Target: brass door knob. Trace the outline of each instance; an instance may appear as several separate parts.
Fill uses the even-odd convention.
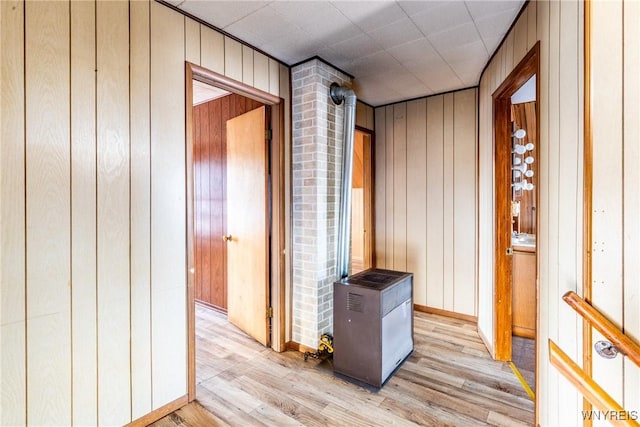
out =
[[[222,236],[223,241],[226,242],[232,241],[232,235],[226,235]]]

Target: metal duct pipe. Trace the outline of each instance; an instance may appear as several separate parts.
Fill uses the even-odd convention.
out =
[[[344,129],[342,175],[339,215],[338,242],[337,253],[337,272],[340,278],[348,277],[349,271],[351,227],[351,210],[353,163],[354,139],[356,104],[356,96],[353,90],[343,87],[334,82],[330,87],[330,94],[334,103],[339,105],[345,100],[344,123]]]

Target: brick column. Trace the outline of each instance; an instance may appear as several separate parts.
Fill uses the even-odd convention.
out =
[[[333,331],[333,283],[336,277],[336,258],[338,223],[337,213],[339,201],[342,149],[344,107],[334,105],[329,94],[329,87],[334,81],[342,85],[350,86],[350,78],[321,61],[315,59],[292,68],[293,182],[292,263],[293,267],[292,284],[293,289],[292,308],[292,341],[314,348],[317,347],[320,334]]]

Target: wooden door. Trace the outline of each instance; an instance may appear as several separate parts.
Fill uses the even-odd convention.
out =
[[[351,274],[367,269],[372,267],[372,226],[373,222],[371,204],[373,189],[372,181],[371,148],[372,134],[356,129],[354,137],[352,196],[351,246]]]
[[[227,245],[227,272],[228,320],[267,347],[269,344],[269,320],[266,313],[269,305],[268,256],[268,200],[267,153],[268,145],[265,139],[266,123],[266,106],[254,110],[227,121],[227,234],[224,238]]]
[[[352,198],[351,201],[351,274],[357,273],[365,269],[365,234],[364,191],[364,176],[363,145],[364,133],[355,130],[354,140],[353,161]]]
[[[227,312],[227,246],[220,237],[226,233],[226,122],[230,119],[262,106],[261,102],[236,94],[231,94],[197,105],[193,107],[194,153],[194,226],[195,276],[194,287],[196,300],[224,312]]]

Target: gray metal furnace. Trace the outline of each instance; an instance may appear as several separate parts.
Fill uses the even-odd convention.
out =
[[[412,296],[413,274],[409,273],[380,269],[369,269],[334,283],[334,320],[333,363],[335,372],[378,388],[382,386],[413,350],[413,307]]]

